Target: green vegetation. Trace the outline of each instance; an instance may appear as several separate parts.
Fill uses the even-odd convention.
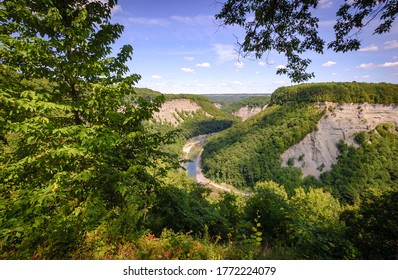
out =
[[[303,102],[289,102],[273,105],[260,114],[244,122],[218,109],[206,97],[187,95],[162,95],[147,89],[133,89],[139,75],[127,75],[126,62],[131,58],[132,46],[124,46],[114,58],[110,47],[121,34],[122,26],[110,23],[111,11],[117,1],[55,0],[38,4],[34,1],[20,0],[5,0],[0,3],[1,18],[0,115],[0,259],[306,259],[395,258],[397,250],[397,208],[398,129],[390,125],[381,125],[369,133],[360,133],[356,136],[357,150],[340,143],[341,157],[331,171],[322,175],[321,181],[311,178],[302,179],[300,170],[290,167],[280,167],[279,156],[287,148],[296,143],[314,129],[323,112],[313,105]],[[222,130],[211,138],[203,155],[206,173],[211,177],[243,188],[251,187],[253,195],[247,197],[226,193],[215,194],[195,183],[181,170],[178,155],[186,138]],[[181,113],[179,117],[185,121],[177,128],[153,122],[152,115],[164,101],[175,98],[190,98],[203,109],[192,115]],[[252,99],[250,104],[265,100]]]
[[[270,96],[252,96],[254,97],[249,97],[233,102],[224,103],[224,107],[223,105],[222,110],[226,112],[231,113],[237,112],[240,108],[248,106],[249,108],[258,107],[262,108],[267,105],[270,101]]]
[[[294,86],[284,87],[278,88],[273,94],[271,98],[271,104],[282,104],[288,102],[327,102],[325,101],[341,103],[366,103],[364,102],[375,104],[398,104],[398,84],[377,83],[338,82],[340,83],[324,83],[302,84]]]
[[[317,108],[311,105],[302,103],[304,104],[290,104],[273,106],[261,113],[244,122],[239,123],[228,129],[212,137],[205,146],[203,154],[203,169],[206,175],[216,181],[225,182],[237,187],[253,187],[258,181],[271,180],[279,182],[289,188],[293,188],[298,185],[302,184],[301,175],[301,171],[297,169],[281,167],[280,162],[280,156],[286,149],[302,140],[307,134],[316,129],[316,126],[323,113]]]
[[[211,138],[205,147],[203,154],[204,172],[214,180],[228,183],[241,188],[252,187],[254,194],[248,199],[244,213],[244,219],[248,221],[258,218],[261,225],[264,238],[271,246],[272,257],[289,258],[336,258],[395,259],[398,248],[398,239],[396,233],[398,222],[395,214],[398,210],[397,206],[392,202],[397,193],[398,139],[398,129],[390,124],[382,124],[372,131],[358,133],[355,138],[358,147],[348,146],[344,142],[339,143],[340,156],[330,172],[323,173],[320,180],[310,177],[302,179],[301,171],[293,167],[293,159],[288,160],[288,167],[281,167],[279,158],[282,152],[299,141],[309,132],[314,130],[318,121],[322,114],[311,102],[384,102],[390,104],[397,100],[397,84],[322,83],[280,88],[272,95],[270,107],[246,122],[239,123]]]
[[[270,1],[266,0],[228,0],[222,2],[222,10],[215,16],[223,25],[239,26],[245,30],[244,40],[237,43],[240,47],[239,53],[259,59],[264,55],[269,56],[272,51],[284,54],[287,60],[286,66],[277,70],[276,74],[287,74],[293,83],[305,82],[314,77],[314,73],[306,72],[308,67],[311,63],[311,59],[304,57],[307,52],[314,52],[323,54],[326,43],[318,32],[320,19],[317,9],[322,4],[320,0],[305,1],[291,0]],[[397,16],[396,1],[380,1],[359,0],[355,1],[345,1],[339,5],[336,15],[336,22],[334,26],[334,38],[326,46],[336,52],[343,52],[359,50],[361,46],[361,39],[357,37],[365,27],[374,29],[373,34],[381,34],[390,32]]]
[[[359,133],[356,138],[359,144],[359,148],[349,147],[343,143],[338,144],[341,153],[338,159],[338,164],[333,166],[332,171],[322,174],[321,179],[322,183],[330,187],[335,197],[339,198],[341,202],[351,204],[362,201],[369,193],[379,195],[386,192],[396,190],[397,186],[398,162],[398,136],[392,125],[387,124],[379,126],[374,130],[369,133]]]

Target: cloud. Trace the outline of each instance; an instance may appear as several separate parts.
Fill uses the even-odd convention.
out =
[[[379,49],[375,44],[371,44],[370,46],[363,48],[362,48],[357,51],[363,52],[374,51],[378,51]]]
[[[320,22],[318,23],[320,27],[332,27],[336,24],[336,20],[320,20],[322,21],[318,21]]]
[[[114,14],[121,12],[122,12],[122,8],[121,5],[117,5],[113,7],[111,13]]]
[[[384,44],[384,48],[387,49],[391,49],[398,48],[398,40],[394,40],[390,41],[386,41]]]
[[[199,16],[190,17],[178,16],[171,16],[170,19],[174,21],[188,25],[208,25],[213,23],[214,17],[212,16],[199,15]]]
[[[319,3],[320,8],[331,8],[333,5],[333,1],[327,0],[320,0]]]
[[[335,61],[328,61],[325,63],[321,65],[324,67],[330,67],[338,63],[334,62]]]
[[[171,23],[167,20],[159,18],[155,18],[135,17],[131,17],[127,19],[131,23],[139,25],[150,25],[155,26],[166,27]]]
[[[211,68],[211,67],[210,63],[206,62],[200,64],[196,64],[196,67],[205,68]]]
[[[243,66],[245,66],[243,62],[237,61],[239,62],[234,63],[234,64],[236,68],[241,69],[245,67]]]
[[[242,82],[238,81],[233,81],[235,82],[231,82],[233,83],[231,84],[238,85],[242,86],[244,84]]]
[[[194,59],[195,58],[191,56],[187,56],[183,58],[188,61],[193,61]]]
[[[273,82],[275,84],[283,84],[286,82],[282,80],[278,80]]]
[[[226,61],[236,60],[238,57],[237,51],[235,50],[233,45],[215,44],[213,44],[213,49],[215,52],[217,54],[219,63],[228,62]]]
[[[162,76],[158,75],[152,75],[151,78],[155,80],[159,80],[162,79]]]
[[[267,65],[264,61],[260,61],[258,64],[258,65],[263,66]]]
[[[195,73],[195,71],[191,68],[180,68],[181,71],[187,73]]]
[[[357,78],[366,79],[370,78],[370,75],[364,75],[362,76],[354,76],[354,78]]]
[[[366,69],[383,68],[398,68],[398,62],[386,62],[382,64],[367,63],[361,64],[357,66],[356,67],[356,68],[361,69]]]
[[[278,69],[286,69],[287,68],[286,65],[279,65],[274,68]]]

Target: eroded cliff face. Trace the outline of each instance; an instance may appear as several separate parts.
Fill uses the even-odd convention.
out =
[[[197,103],[189,99],[175,99],[171,100],[165,102],[160,109],[160,111],[154,113],[154,119],[160,122],[164,123],[168,123],[176,126],[184,120],[178,115],[182,113],[187,114],[193,114],[197,112],[202,109]]]
[[[253,116],[259,113],[265,109],[266,109],[267,106],[261,107],[254,107],[244,106],[246,107],[241,107],[238,111],[233,113],[233,115],[235,115],[239,117],[244,121]]]
[[[398,109],[397,105],[378,105],[365,103],[363,104],[341,104],[326,102],[326,103],[316,105],[326,109],[326,114],[319,120],[317,131],[310,133],[299,143],[286,150],[281,156],[283,165],[286,166],[290,158],[290,163],[294,160],[294,166],[302,169],[304,177],[310,175],[319,178],[320,174],[331,169],[332,164],[336,163],[339,152],[336,144],[341,140],[343,140],[350,145],[354,144],[354,137],[356,133],[363,131],[369,131],[373,129],[378,125],[384,123],[391,123],[398,126]]]

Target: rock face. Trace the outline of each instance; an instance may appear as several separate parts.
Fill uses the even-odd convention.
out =
[[[267,106],[261,107],[254,107],[244,106],[246,107],[241,107],[238,111],[233,113],[233,115],[235,115],[239,117],[244,121],[253,116],[259,113],[264,110]]]
[[[175,99],[171,100],[165,102],[160,109],[160,111],[154,113],[154,118],[158,121],[164,123],[169,123],[176,126],[184,120],[180,116],[181,113],[188,114],[193,114],[197,112],[202,109],[197,103],[189,99]]]
[[[310,133],[299,143],[286,150],[282,155],[282,165],[286,166],[288,163],[302,169],[304,176],[312,175],[318,178],[322,172],[329,171],[332,165],[337,162],[338,151],[337,144],[341,139],[350,145],[354,144],[354,137],[356,133],[363,131],[369,131],[373,129],[378,125],[384,123],[391,123],[398,126],[398,109],[397,105],[378,105],[363,103],[365,104],[340,104],[327,102],[317,105],[326,108],[326,113],[321,119],[318,124],[317,131]]]

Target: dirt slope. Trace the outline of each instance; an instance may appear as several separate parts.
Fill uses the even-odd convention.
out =
[[[355,134],[361,131],[368,131],[374,129],[378,124],[385,123],[392,123],[398,127],[398,109],[397,105],[377,105],[365,103],[363,104],[340,104],[327,102],[319,105],[327,108],[325,115],[322,117],[318,124],[318,130],[309,134],[299,143],[290,148],[282,154],[282,164],[286,166],[287,162],[290,158],[294,158],[294,165],[302,169],[304,176],[312,175],[318,178],[322,172],[329,171],[332,165],[337,162],[338,150],[336,144],[342,139],[348,144],[354,144],[354,138]]]

